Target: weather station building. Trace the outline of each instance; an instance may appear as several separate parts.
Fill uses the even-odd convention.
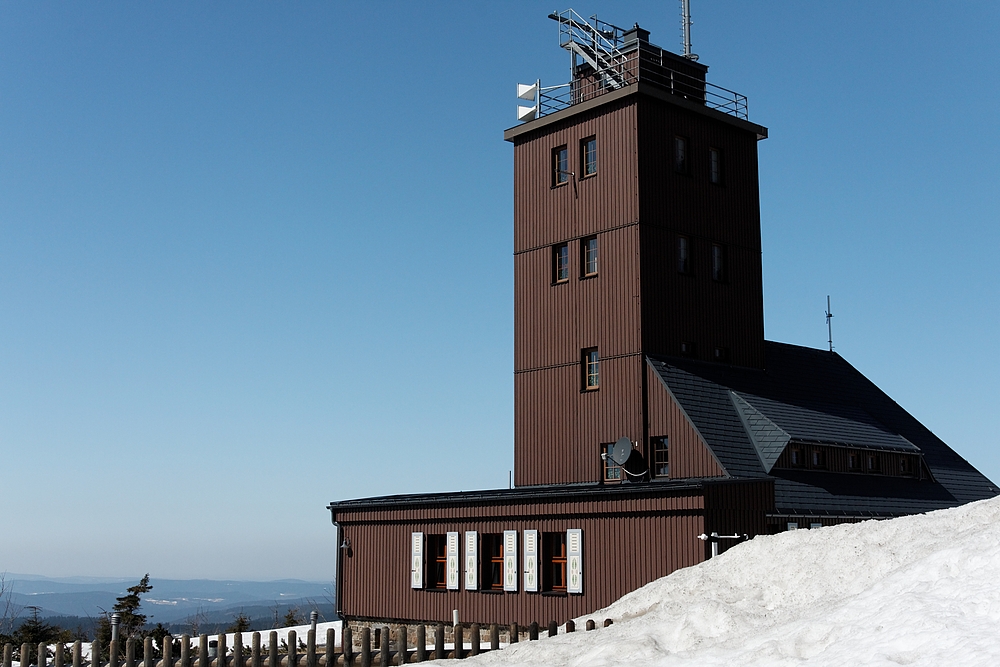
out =
[[[521,124],[503,133],[514,149],[515,423],[514,488],[472,492],[389,496],[332,502],[329,506],[338,534],[337,606],[345,620],[410,623],[451,621],[455,609],[467,623],[560,622],[590,613],[659,577],[702,561],[738,541],[704,537],[757,535],[931,511],[997,495],[997,487],[835,352],[767,341],[764,337],[757,143],[767,137],[767,129],[749,120],[745,96],[706,82],[707,68],[689,52],[678,55],[654,46],[639,25],[627,30],[568,11],[549,16],[560,25],[560,46],[572,53],[571,82],[562,86],[519,85]]]

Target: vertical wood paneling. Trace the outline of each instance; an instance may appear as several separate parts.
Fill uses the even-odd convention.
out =
[[[626,593],[679,568],[699,563],[704,557],[703,544],[695,537],[706,530],[704,499],[700,492],[689,489],[680,493],[587,500],[493,504],[482,507],[460,505],[338,513],[337,519],[352,544],[352,555],[344,559],[340,595],[343,614],[351,617],[386,618],[386,610],[391,610],[393,620],[422,621],[448,621],[457,607],[464,622],[491,623],[563,621],[606,606]],[[409,543],[411,531],[433,534],[467,530],[499,534],[505,530],[561,532],[569,528],[583,529],[584,591],[583,595],[553,596],[529,593],[494,593],[479,591],[440,591],[414,590],[409,587]],[[751,486],[741,497],[738,483],[734,491],[713,495],[717,508],[722,503],[754,504],[744,497],[757,493]]]
[[[723,476],[727,475],[699,433],[664,386],[657,373],[647,363],[646,368],[649,399],[649,428],[651,437],[669,435],[670,478],[707,477]]]

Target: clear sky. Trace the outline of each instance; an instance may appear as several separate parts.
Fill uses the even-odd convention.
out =
[[[515,123],[516,82],[563,83],[569,64],[544,3],[347,3],[305,2],[0,3],[0,531],[0,571],[59,575],[333,579],[334,541],[326,503],[360,496],[505,487],[512,462],[512,151],[501,132]],[[1000,219],[1000,5],[994,2],[693,2],[693,41],[712,82],[748,95],[750,119],[770,128],[770,138],[759,144],[766,335],[773,340],[825,348],[825,298],[832,294],[836,350],[994,481],[1000,477],[993,403],[1000,396],[998,255]],[[674,2],[617,2],[574,7],[621,26],[640,23],[662,47],[679,50],[679,10]]]

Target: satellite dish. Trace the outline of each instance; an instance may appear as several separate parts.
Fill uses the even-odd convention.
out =
[[[648,471],[647,465],[643,457],[637,449],[633,449],[631,440],[627,437],[621,437],[613,446],[611,450],[610,457],[614,463],[621,467],[627,474],[633,477],[640,477]]]

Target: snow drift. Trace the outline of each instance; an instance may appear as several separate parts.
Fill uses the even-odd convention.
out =
[[[462,664],[563,666],[642,665],[832,665],[1000,665],[1000,497],[929,514],[758,537],[700,565],[680,570],[629,594],[607,608],[577,620],[578,629],[586,619],[613,618],[614,626],[515,645],[501,651],[468,660]]]

